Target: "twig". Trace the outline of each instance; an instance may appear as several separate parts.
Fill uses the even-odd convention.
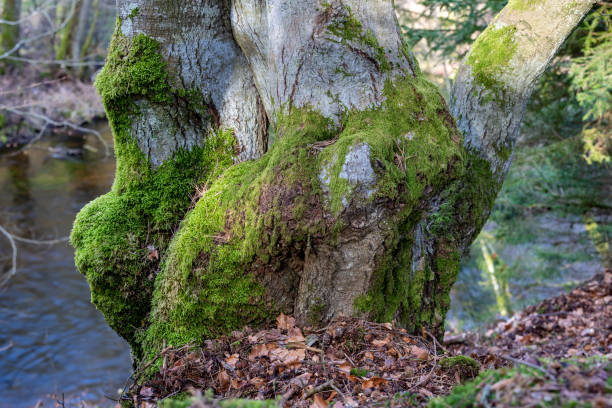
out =
[[[0,231],[6,236],[9,241],[12,248],[12,266],[8,274],[1,279],[0,280],[0,288],[6,284],[10,278],[16,274],[17,268],[17,248],[13,236],[5,228],[0,225]]]
[[[61,121],[56,121],[45,115],[40,114],[35,112],[27,112],[8,106],[0,106],[0,109],[2,109],[20,116],[30,116],[44,121],[46,125],[50,125],[56,127],[68,127],[83,133],[88,134],[93,134],[99,141],[104,147],[105,151],[105,157],[110,156],[110,148],[108,144],[104,139],[99,132],[93,129],[79,126],[71,122],[65,120],[60,122]]]
[[[287,343],[285,347],[288,349],[303,349],[314,352],[319,353],[323,352],[322,351],[321,349],[316,348],[299,343]]]
[[[333,382],[330,386],[335,391],[342,397],[343,401],[346,401],[346,398],[344,394]]]
[[[333,384],[333,380],[329,380],[324,383],[314,388],[307,393],[304,397],[304,399],[307,399],[313,395],[326,390],[327,388],[331,388]]]
[[[521,364],[535,369],[541,372],[547,376],[550,380],[556,381],[556,378],[548,371],[544,368],[535,364],[530,363],[525,361],[514,358],[507,355],[501,355],[501,357],[507,360],[516,364]]]
[[[14,346],[12,345],[14,345],[12,341],[11,340],[8,344],[2,347],[0,347],[0,352],[4,352],[4,351],[8,350]]]
[[[445,352],[449,352],[448,351],[429,331],[425,330],[423,331],[433,339],[435,344],[437,344],[440,348],[442,350]]]
[[[6,284],[10,278],[16,274],[17,270],[17,250],[16,241],[34,245],[52,245],[68,241],[70,237],[63,237],[58,239],[48,240],[37,240],[20,237],[13,234],[8,231],[0,224],[0,232],[7,237],[11,245],[12,249],[12,266],[8,274],[1,279],[0,280],[0,288]]]

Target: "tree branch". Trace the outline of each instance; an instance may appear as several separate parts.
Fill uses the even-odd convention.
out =
[[[499,188],[509,168],[513,149],[528,101],[538,78],[544,71],[565,40],[595,3],[595,0],[541,0],[536,2],[524,0],[511,0],[475,42],[459,70],[451,94],[451,112],[455,116],[459,128],[464,134],[466,148],[476,152],[490,163],[492,172],[497,178]]]

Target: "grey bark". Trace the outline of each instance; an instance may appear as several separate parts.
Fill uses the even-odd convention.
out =
[[[495,18],[489,27],[499,29],[505,27],[513,27],[517,30],[512,37],[517,49],[509,61],[505,61],[505,67],[494,74],[494,78],[499,84],[496,90],[488,89],[475,81],[473,69],[469,62],[473,49],[469,53],[459,70],[452,89],[450,106],[459,128],[464,135],[466,147],[477,152],[491,164],[491,169],[497,177],[500,188],[509,168],[513,157],[507,153],[513,150],[528,102],[537,81],[568,36],[594,4],[593,0],[547,0],[532,2],[512,0]],[[486,30],[482,35],[487,35]]]
[[[242,52],[234,40],[230,26],[229,3],[224,1],[198,0],[175,2],[160,0],[132,0],[118,2],[118,14],[122,21],[121,32],[130,39],[141,32],[161,43],[161,52],[168,63],[176,81],[174,85],[188,90],[199,89],[204,99],[210,106],[213,116],[218,118],[217,127],[233,129],[241,150],[236,160],[241,161],[259,157],[264,151],[263,135],[267,128],[266,120],[249,66]],[[180,113],[173,107],[161,110],[142,100],[143,114],[134,119],[134,134],[137,138],[142,151],[146,153],[154,166],[159,166],[181,148],[189,148],[201,144],[208,134],[196,124],[185,123],[182,132],[176,133],[172,118],[177,117],[182,120]]]

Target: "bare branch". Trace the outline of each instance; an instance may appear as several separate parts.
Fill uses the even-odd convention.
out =
[[[56,121],[48,117],[48,116],[33,112],[28,112],[17,109],[7,106],[0,106],[0,110],[5,110],[14,114],[22,116],[29,116],[44,121],[46,126],[50,125],[56,127],[68,127],[70,128],[86,134],[91,134],[95,135],[98,140],[104,147],[105,153],[105,157],[110,156],[110,147],[99,132],[94,129],[82,127],[68,121]]]

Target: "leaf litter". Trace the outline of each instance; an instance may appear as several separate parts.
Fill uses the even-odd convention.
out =
[[[282,314],[278,316],[276,326],[256,331],[248,327],[217,339],[206,340],[202,347],[165,348],[163,354],[164,364],[154,377],[141,383],[135,382],[123,396],[139,407],[153,407],[157,401],[184,392],[200,395],[210,389],[214,397],[207,406],[216,406],[215,399],[246,398],[260,400],[275,400],[283,407],[327,407],[424,406],[431,402],[430,398],[449,394],[456,385],[470,380],[480,373],[474,387],[473,406],[493,407],[554,405],[555,399],[591,403],[596,407],[612,407],[612,386],[609,381],[612,367],[612,271],[606,270],[572,291],[527,308],[513,317],[490,328],[485,334],[471,333],[447,335],[443,346],[425,330],[422,336],[413,336],[389,323],[377,323],[351,318],[339,318],[323,328],[297,327],[294,317]],[[453,356],[469,356],[474,366],[450,363]]]

